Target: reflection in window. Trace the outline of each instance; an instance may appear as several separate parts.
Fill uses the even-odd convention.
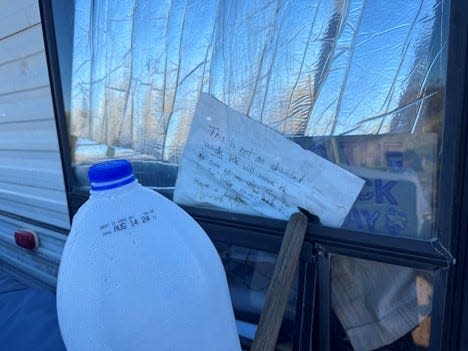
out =
[[[379,135],[295,138],[305,148],[315,152],[366,180],[366,184],[344,223],[343,227],[354,230],[395,235],[416,236],[420,238],[427,238],[431,236],[434,221],[433,210],[436,201],[434,190],[436,186],[437,135],[433,133],[419,133],[417,134],[391,134]]]
[[[345,224],[349,228],[362,231],[429,238],[433,232],[437,162],[444,109],[448,2],[443,0],[397,1],[247,1],[116,1],[76,0],[74,32],[70,129],[78,183],[85,185],[85,171],[79,168],[100,159],[124,157],[134,160],[138,175],[145,185],[157,187],[173,187],[199,92],[207,92],[233,108],[275,129],[310,149],[366,179],[367,184]]]
[[[273,273],[274,267],[276,260],[276,255],[262,251],[233,245],[224,244],[217,242],[216,247],[223,262],[227,277],[230,291],[231,298],[234,308],[240,334],[245,339],[252,341],[254,336],[257,324],[265,302],[267,292]],[[285,313],[284,321],[279,335],[277,348],[283,350],[292,350],[292,346],[294,333],[293,329],[295,321],[298,284],[297,274],[292,286]]]

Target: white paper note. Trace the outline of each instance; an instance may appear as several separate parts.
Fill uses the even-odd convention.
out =
[[[335,227],[340,227],[364,185],[364,180],[309,151],[303,149],[274,130],[230,108],[208,94],[202,94],[199,99],[179,169],[174,195],[174,202],[185,205],[220,209],[234,212],[283,219],[288,219],[291,214],[301,207],[318,216],[322,224]]]

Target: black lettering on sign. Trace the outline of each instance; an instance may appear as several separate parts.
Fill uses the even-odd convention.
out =
[[[261,156],[258,156],[255,160],[255,162],[261,165],[264,165],[265,161]]]
[[[239,151],[239,154],[244,157],[249,158],[250,158],[250,157],[253,153],[253,151],[244,147],[241,147]]]
[[[273,180],[262,174],[258,174],[257,177],[261,180],[268,184],[269,185],[274,186],[274,184],[275,184]]]
[[[223,135],[221,133],[220,128],[210,125],[209,124],[210,133],[210,137],[211,137],[217,141],[220,142],[224,143],[225,139]]]
[[[236,165],[239,165],[239,161],[238,156],[232,155],[231,155],[229,159],[229,163],[230,162]]]

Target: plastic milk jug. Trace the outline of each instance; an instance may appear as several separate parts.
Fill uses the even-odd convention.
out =
[[[106,350],[211,351],[240,351],[240,345],[224,269],[221,261],[212,243],[200,226],[177,205],[156,192],[142,187],[134,177],[131,164],[124,160],[114,160],[92,166],[88,173],[91,184],[90,199],[81,207],[74,218],[72,228],[65,246],[60,265],[57,287],[57,305],[59,326],[68,351]]]

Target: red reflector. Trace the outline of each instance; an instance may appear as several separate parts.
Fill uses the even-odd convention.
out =
[[[14,236],[15,236],[15,240],[17,245],[30,250],[35,249],[39,246],[38,235],[33,231],[22,229],[19,230],[15,231]]]

